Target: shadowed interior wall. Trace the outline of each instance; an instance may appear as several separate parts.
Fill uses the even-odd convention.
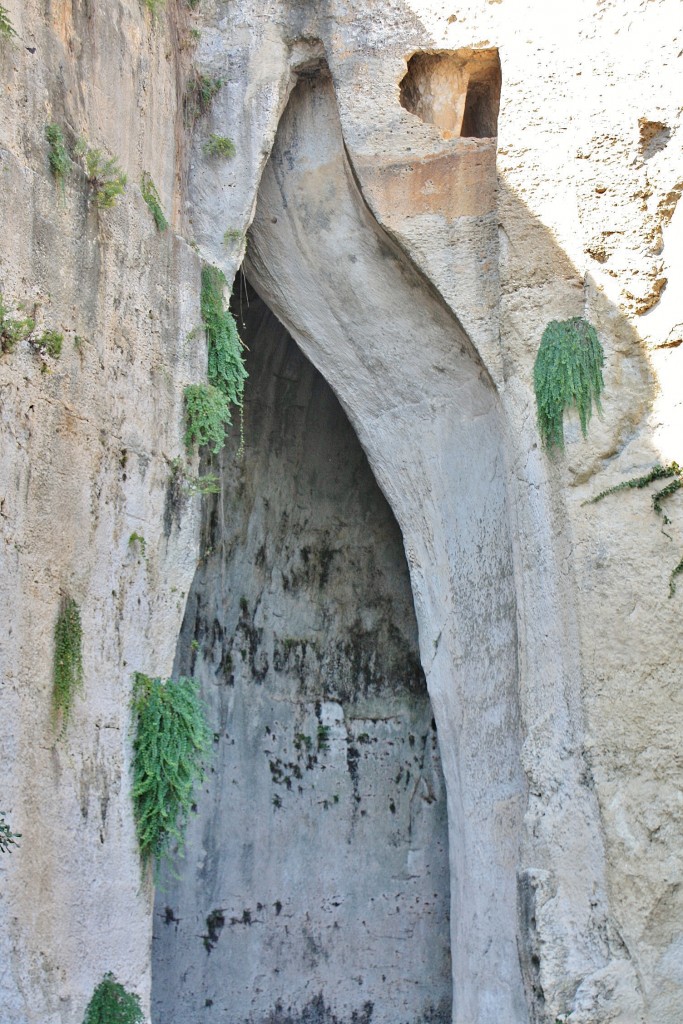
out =
[[[445,1024],[451,1017],[448,848],[446,804],[436,733],[417,649],[417,630],[401,534],[350,424],[332,392],[263,303],[251,293],[242,333],[249,348],[245,456],[237,460],[234,440],[221,460],[222,493],[208,500],[202,560],[188,602],[175,670],[200,678],[214,733],[214,757],[189,828],[186,855],[176,880],[169,871],[158,889],[154,931],[153,1021],[169,1024],[204,1022],[278,1024]]]

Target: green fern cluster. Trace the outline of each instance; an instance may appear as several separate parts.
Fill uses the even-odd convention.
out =
[[[566,409],[574,407],[578,410],[582,432],[585,438],[593,404],[601,411],[600,395],[604,388],[602,369],[604,362],[604,352],[594,327],[583,318],[576,317],[565,321],[551,321],[544,331],[534,367],[534,381],[537,405],[539,431],[544,445],[548,448],[555,446],[564,447],[563,415]]]
[[[662,502],[683,488],[683,467],[674,461],[664,466],[657,464],[645,475],[632,478],[601,492],[594,497],[582,503],[585,505],[594,504],[610,495],[628,489],[642,489],[654,482],[663,479],[670,479],[670,483],[653,493],[651,497],[653,510],[658,514],[662,515],[665,524],[672,523],[662,508]],[[676,578],[683,573],[683,557],[675,567],[670,574],[669,583],[669,598],[676,593]]]
[[[151,212],[157,228],[161,232],[165,231],[168,227],[168,222],[163,211],[159,194],[153,181],[149,173],[143,171],[141,182],[141,192],[144,200],[148,206]]]
[[[21,838],[21,834],[12,832],[10,827],[5,819],[4,812],[0,811],[0,853],[11,852],[11,846],[18,846],[17,839]]]
[[[127,177],[119,165],[117,158],[105,156],[100,149],[85,148],[84,157],[87,180],[93,189],[95,205],[100,209],[106,209],[114,206],[118,197],[124,193],[127,183]]]
[[[4,6],[0,5],[0,38],[10,38],[17,35],[9,18],[9,14]]]
[[[82,629],[80,612],[77,603],[71,598],[65,595],[61,601],[54,635],[55,643],[53,675],[53,713],[55,721],[61,716],[63,729],[65,729],[73,706],[76,692],[83,687],[82,647]]]
[[[65,182],[71,167],[71,160],[65,142],[63,132],[60,126],[53,123],[46,126],[45,133],[49,148],[49,162],[52,173],[64,192]]]
[[[98,985],[86,1009],[83,1024],[144,1024],[144,1017],[138,996],[127,991],[121,984],[117,982],[112,974],[108,973]]]
[[[202,269],[201,282],[201,314],[206,332],[208,348],[208,377],[211,384],[222,392],[231,404],[242,408],[245,382],[248,375],[244,363],[243,346],[238,334],[236,322],[231,312],[224,307],[223,294],[227,283],[224,275],[217,267],[206,266]]]
[[[225,446],[225,428],[231,424],[231,415],[228,401],[223,393],[217,388],[209,384],[188,385],[184,392],[186,429],[184,441],[188,451],[195,445],[210,445],[212,453],[216,454]]]
[[[202,777],[202,762],[210,745],[210,735],[196,681],[188,678],[164,681],[136,673],[132,707],[138,723],[134,747],[134,765],[133,796],[137,834],[143,861],[155,860],[157,866],[162,856],[167,855],[170,843],[175,840],[182,848],[185,826],[191,805],[194,783]]]

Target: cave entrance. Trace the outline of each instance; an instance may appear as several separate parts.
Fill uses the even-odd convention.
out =
[[[240,460],[231,444],[220,457],[221,493],[206,499],[202,557],[188,601],[175,672],[198,677],[210,709],[215,755],[188,830],[185,858],[159,884],[154,918],[153,1021],[175,1024],[443,1024],[451,1021],[451,985],[447,811],[436,732],[419,656],[410,582],[400,531],[350,423],[332,391],[255,292],[245,287],[236,313],[247,348],[246,453]]]
[[[501,69],[498,49],[464,49],[434,53],[422,52],[414,54],[409,60],[406,74],[400,84],[400,102],[403,107],[426,122],[436,125],[449,135],[464,137],[489,138],[497,136],[497,127],[501,87]]]

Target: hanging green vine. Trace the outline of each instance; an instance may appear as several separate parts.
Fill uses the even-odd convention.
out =
[[[601,412],[600,395],[604,388],[602,369],[604,362],[604,352],[594,327],[583,318],[576,317],[565,321],[551,321],[544,331],[534,367],[534,378],[539,430],[545,448],[564,447],[563,415],[566,409],[574,407],[578,410],[583,436],[587,435],[587,426],[591,416],[593,403]]]
[[[133,797],[137,834],[143,863],[154,859],[157,866],[174,840],[181,849],[195,782],[202,777],[202,762],[210,746],[210,734],[206,720],[204,706],[198,695],[198,685],[195,680],[186,678],[165,681],[136,673],[132,705],[138,728],[134,744],[134,762]]]
[[[220,390],[230,403],[240,409],[240,454],[244,447],[243,424],[243,403],[245,382],[248,376],[244,362],[243,345],[238,333],[235,320],[231,312],[224,305],[224,290],[227,284],[224,274],[215,266],[206,266],[202,269],[201,282],[201,314],[206,332],[208,348],[208,377],[211,384]]]
[[[55,723],[61,716],[62,730],[66,729],[77,691],[83,688],[82,650],[82,628],[79,607],[71,597],[64,596],[61,601],[57,622],[55,628],[55,643],[53,677],[53,715]]]
[[[676,461],[663,466],[657,463],[646,475],[632,478],[605,490],[583,503],[584,505],[595,504],[610,495],[628,489],[642,489],[658,480],[665,479],[670,479],[669,483],[651,495],[652,506],[655,513],[662,515],[664,524],[669,525],[671,521],[662,508],[662,502],[683,488],[683,469]],[[680,561],[671,572],[669,580],[669,598],[676,593],[676,577],[683,574],[683,556]]]
[[[242,407],[245,381],[248,375],[244,364],[243,345],[239,336],[235,320],[230,310],[224,308],[223,294],[227,283],[224,275],[217,267],[206,266],[202,269],[201,282],[201,314],[206,332],[208,347],[208,376],[210,383],[221,390],[231,404]]]
[[[144,1024],[144,1017],[138,996],[127,991],[120,983],[116,982],[112,973],[108,973],[98,985],[86,1009],[83,1024]]]

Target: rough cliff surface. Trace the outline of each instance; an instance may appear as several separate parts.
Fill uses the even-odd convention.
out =
[[[597,493],[680,458],[683,438],[682,28],[674,0],[580,0],[561,9],[538,0],[474,0],[463,7],[433,0],[230,0],[154,3],[4,0],[16,36],[0,36],[0,289],[6,306],[65,336],[59,358],[27,339],[0,356],[0,582],[6,625],[1,646],[0,808],[23,840],[0,860],[0,1019],[15,1024],[79,1024],[93,989],[108,970],[138,995],[154,1023],[336,1024],[454,1020],[455,1024],[678,1024],[683,1006],[681,600],[668,582],[683,553],[681,493],[667,498],[666,519],[652,508],[652,488],[628,488],[588,506]],[[168,675],[173,668],[201,679],[216,748],[188,833],[186,858],[157,892],[139,861],[130,793],[132,673]],[[244,458],[236,458],[238,429],[213,467],[184,452],[182,390],[207,374],[199,299],[202,262],[236,275],[235,310],[249,348]],[[537,434],[533,365],[545,325],[577,315],[594,324],[605,352],[603,408],[584,439],[574,413],[565,416],[565,451],[547,452]],[[51,701],[54,626],[64,594],[81,606],[85,682],[65,731],[53,727]],[[119,159],[129,185],[114,207],[99,210],[81,158],[61,187],[50,170],[46,125]],[[139,188],[144,171],[154,180],[171,227],[159,234]],[[220,475],[219,495],[185,493],[207,467]],[[205,152],[211,132],[234,140],[231,159]]]

